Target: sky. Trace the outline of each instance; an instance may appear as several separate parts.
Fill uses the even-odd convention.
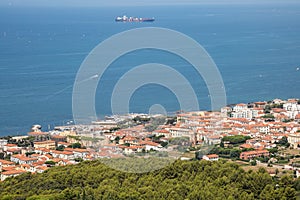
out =
[[[169,5],[183,5],[204,4],[251,4],[274,3],[279,3],[283,4],[292,3],[296,3],[300,2],[299,0],[0,0],[0,6],[34,6],[57,7],[92,7],[115,6],[138,6]]]

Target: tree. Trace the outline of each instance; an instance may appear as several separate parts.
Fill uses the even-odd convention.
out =
[[[225,142],[221,141],[220,146],[222,148],[224,148],[224,143]]]
[[[5,155],[2,151],[0,154],[0,159],[4,159],[5,157]]]
[[[84,160],[81,158],[75,158],[74,161],[78,162],[82,162]]]
[[[53,167],[41,174],[32,174],[28,173],[15,177],[9,178],[0,183],[0,196],[5,199],[103,199],[295,199],[296,195],[295,189],[298,184],[293,179],[287,178],[276,181],[263,169],[256,171],[245,171],[238,165],[234,163],[222,161],[215,162],[203,161],[182,161],[178,160],[161,169],[146,173],[139,174],[122,172],[111,168],[104,164],[104,160],[96,161],[88,161],[82,162],[76,165],[60,167]],[[167,159],[149,158],[149,160],[143,158],[132,160],[128,159],[120,159],[114,163],[124,167],[134,167],[134,165],[150,167],[160,165],[162,160]],[[106,159],[110,162],[114,162],[114,159]],[[146,162],[146,165],[138,165]],[[278,188],[274,186],[278,183]]]
[[[54,166],[56,163],[54,161],[50,160],[49,160],[45,162],[45,164]]]
[[[74,143],[68,146],[70,148],[81,148],[81,144],[79,143]]]
[[[261,117],[264,118],[269,119],[267,118],[271,119],[274,119],[275,118],[274,115],[270,114],[266,114],[263,116]]]
[[[256,166],[257,164],[256,160],[253,160],[249,163],[253,166]]]
[[[241,151],[242,150],[236,149],[232,149],[230,152],[230,157],[233,158],[239,158]]]
[[[227,141],[231,144],[240,144],[245,142],[247,140],[252,138],[248,136],[239,135],[235,135],[237,136],[226,136],[222,138],[223,143],[225,141]]]
[[[290,145],[288,142],[288,140],[286,136],[284,136],[279,140],[278,144],[282,146],[289,147]]]
[[[56,150],[61,151],[62,151],[66,148],[65,147],[64,145],[59,145],[56,149]]]
[[[265,200],[270,200],[274,199],[273,192],[274,194],[274,188],[273,186],[269,184],[269,185],[266,186],[263,190],[260,195],[260,199]]]
[[[118,136],[116,136],[114,140],[115,140],[116,144],[119,144],[120,137]]]
[[[278,152],[278,148],[272,148],[270,149],[266,149],[270,152],[268,153],[274,154]]]

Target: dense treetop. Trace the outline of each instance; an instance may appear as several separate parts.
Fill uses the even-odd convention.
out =
[[[162,169],[146,173],[128,173],[111,169],[100,161],[95,161],[83,162],[77,165],[61,167],[54,167],[41,174],[33,174],[27,173],[13,178],[9,178],[0,184],[0,195],[1,199],[88,199],[179,199],[221,199],[296,199],[296,190],[300,188],[300,182],[288,176],[283,176],[280,180],[272,178],[264,169],[259,169],[257,172],[251,171],[246,172],[236,164],[224,161],[212,162],[211,161],[177,161]],[[132,160],[128,159],[123,159],[124,165]],[[152,163],[157,162],[152,159]],[[136,165],[139,165],[138,160]]]

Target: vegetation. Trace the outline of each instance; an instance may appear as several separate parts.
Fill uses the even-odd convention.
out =
[[[239,135],[235,135],[237,136],[226,136],[222,138],[222,142],[226,142],[225,141],[229,142],[229,143],[234,145],[235,144],[241,144],[247,142],[245,141],[252,138],[248,136]]]
[[[6,141],[10,144],[15,144],[19,147],[28,147],[33,146],[34,137],[30,136],[27,137],[19,140],[13,139],[13,137],[11,136],[7,136],[0,138],[3,139],[8,140]]]
[[[145,128],[148,132],[152,132],[153,131],[160,125],[162,125],[166,123],[166,117],[162,117],[164,116],[160,117],[153,117],[150,119],[150,123],[149,124],[145,126]]]
[[[3,199],[72,199],[251,199],[296,199],[296,190],[300,190],[300,179],[294,181],[292,177],[286,175],[279,179],[272,179],[264,169],[260,168],[257,172],[251,171],[246,172],[236,164],[223,161],[214,162],[202,161],[177,161],[162,169],[142,174],[121,172],[108,167],[100,161],[84,161],[77,165],[51,168],[43,174],[33,174],[27,173],[13,178],[9,178],[5,181],[0,183],[0,196]],[[129,163],[127,159],[123,159],[123,166]],[[156,163],[152,159],[150,163]]]
[[[283,119],[282,122],[287,123],[292,122],[294,120],[292,119]]]
[[[283,103],[279,104],[274,104],[266,105],[264,109],[264,113],[271,113],[269,112],[273,109],[271,108],[281,108],[282,110],[283,106]]]
[[[290,145],[288,142],[288,140],[286,136],[284,136],[279,140],[278,145],[286,147],[289,147]]]
[[[65,147],[64,145],[59,145],[56,149],[56,150],[61,151],[62,151],[66,148]]]
[[[81,148],[81,144],[79,143],[74,143],[68,146],[70,148]]]
[[[50,160],[48,161],[46,161],[45,164],[49,165],[53,165],[53,167],[56,163],[54,161]]]
[[[264,114],[266,115],[262,116],[262,118],[269,119],[274,119],[275,118],[274,115],[270,114]]]
[[[81,136],[81,140],[84,141],[98,142],[99,141],[104,139],[102,138],[97,138],[93,137]]]
[[[240,153],[243,151],[237,148],[228,148],[216,147],[214,148],[209,152],[213,154],[217,154],[221,157],[228,158],[232,158],[236,159],[240,157]]]
[[[276,147],[274,148],[266,149],[268,150],[270,154],[274,154],[278,153],[278,148]]]

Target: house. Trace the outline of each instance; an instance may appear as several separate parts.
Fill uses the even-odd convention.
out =
[[[225,107],[221,108],[221,116],[223,117],[227,117],[231,115],[228,115],[232,112],[232,108],[230,107]]]
[[[263,108],[264,109],[267,103],[265,102],[256,102],[254,103],[255,107],[259,108]]]
[[[0,139],[0,149],[3,149],[6,144],[7,146],[7,140],[5,139]]]
[[[42,141],[49,140],[49,133],[45,132],[37,131],[33,131],[31,132],[30,133],[29,131],[28,136],[34,137],[35,141]]]
[[[134,137],[130,136],[125,136],[124,138],[120,139],[119,144],[124,144],[137,145],[138,143],[138,139]]]
[[[42,148],[51,149],[55,149],[56,147],[55,141],[51,140],[48,140],[44,141],[34,142],[34,147],[37,148]]]
[[[131,146],[127,147],[124,147],[124,153],[127,154],[131,154],[139,152],[143,152],[141,151],[145,148],[142,146]]]
[[[90,152],[86,149],[82,149],[76,148],[74,149],[70,148],[66,148],[65,151],[70,151],[74,154],[74,158],[86,158],[86,157],[89,153]]]
[[[169,138],[171,137],[171,135],[169,131],[164,129],[160,130],[157,130],[153,131],[153,135],[154,134],[157,136],[163,136]]]
[[[3,181],[7,178],[10,177],[14,177],[24,173],[26,173],[26,171],[22,170],[13,170],[9,171],[6,171],[1,173],[1,181]]]
[[[14,166],[16,164],[13,162],[9,161],[0,159],[0,167]]]
[[[221,140],[222,136],[220,135],[209,135],[205,137],[204,136],[204,140],[207,144],[211,145],[220,144],[221,142]]]
[[[205,155],[201,158],[204,160],[213,161],[218,161],[219,157],[217,154],[211,154],[207,155]]]
[[[22,170],[25,171],[30,172],[30,168],[31,168],[29,164],[22,164],[17,167],[18,170]]]
[[[6,154],[9,155],[16,154],[20,154],[22,152],[22,148],[10,148],[6,150]]]
[[[242,152],[240,155],[240,159],[249,160],[254,158],[257,157],[265,156],[269,156],[269,151],[265,150],[255,150],[257,151],[252,151]]]
[[[48,169],[50,169],[46,166],[43,166],[39,165],[35,167],[35,172],[40,173],[42,173]]]
[[[35,162],[37,162],[38,159],[36,158],[30,158],[20,154],[15,154],[17,155],[12,155],[11,157],[11,161],[15,163],[19,163],[20,165],[23,164],[31,164]]]
[[[74,159],[74,156],[73,152],[67,151],[62,151],[52,150],[51,153],[53,157],[53,158],[57,158],[70,160]]]
[[[67,137],[66,136],[58,135],[51,135],[50,138],[52,140],[56,142],[56,143],[61,142],[66,142],[67,141]]]
[[[299,132],[297,133],[289,134],[287,138],[288,141],[294,149],[298,148],[298,143],[300,143],[300,134]]]
[[[140,144],[142,146],[144,146],[146,151],[154,150],[159,151],[159,150],[161,147],[161,145],[157,143],[150,141],[141,141]]]
[[[71,143],[63,142],[59,142],[58,141],[57,146],[62,146],[67,147],[71,145]]]
[[[233,111],[236,112],[242,111],[248,108],[247,104],[241,103],[240,104],[236,104],[233,108]]]
[[[12,149],[21,149],[21,147],[18,147],[17,144],[4,144],[3,147],[3,151],[6,151]]]
[[[246,143],[242,144],[238,147],[241,149],[249,149],[254,147],[250,144]]]
[[[175,138],[176,137],[189,137],[193,135],[193,132],[189,129],[184,128],[180,128],[174,127],[175,128],[170,128],[167,130],[171,133],[171,137]]]

